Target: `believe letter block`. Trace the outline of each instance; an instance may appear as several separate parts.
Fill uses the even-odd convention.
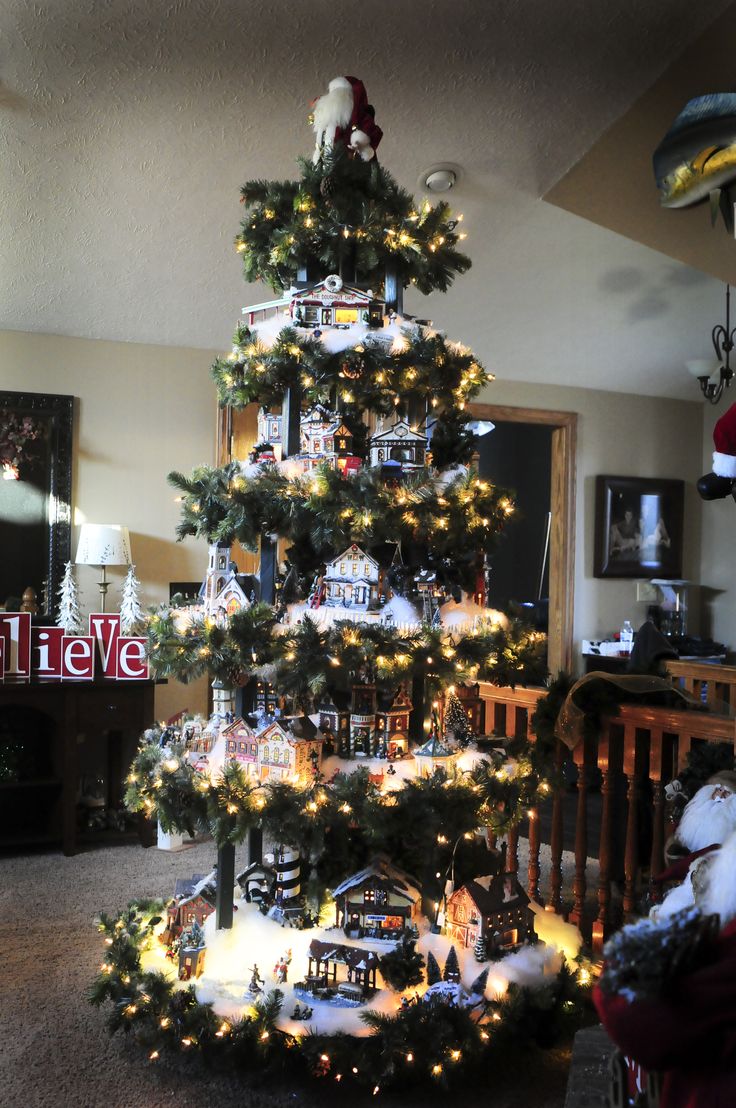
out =
[[[67,680],[83,680],[90,681],[94,679],[95,636],[64,636],[62,640],[62,679]]]
[[[4,641],[5,680],[29,680],[31,672],[31,613],[20,613],[0,613],[0,636]]]
[[[146,637],[127,637],[119,636],[116,643],[117,653],[117,666],[116,677],[120,680],[149,680],[149,666],[146,654]]]

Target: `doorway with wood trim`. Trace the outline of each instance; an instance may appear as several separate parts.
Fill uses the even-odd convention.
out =
[[[543,425],[552,428],[550,457],[550,501],[551,523],[549,535],[549,591],[548,668],[553,675],[561,669],[571,672],[573,665],[574,561],[575,531],[576,444],[577,414],[488,404],[473,403],[467,407],[473,418],[493,422]]]

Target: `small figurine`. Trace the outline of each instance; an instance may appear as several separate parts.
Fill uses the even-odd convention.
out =
[[[292,952],[290,947],[278,960],[274,968],[274,974],[277,984],[282,984],[287,981],[288,969],[292,959]]]
[[[251,993],[255,994],[263,991],[264,982],[260,975],[258,966],[255,963],[251,970],[251,978],[248,990]]]

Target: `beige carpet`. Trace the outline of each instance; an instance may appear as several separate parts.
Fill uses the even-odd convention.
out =
[[[150,1063],[133,1041],[120,1034],[110,1039],[105,1026],[105,1013],[90,1006],[83,996],[101,961],[103,948],[93,920],[98,910],[116,911],[134,896],[170,896],[176,877],[207,871],[215,859],[212,844],[203,844],[176,855],[132,845],[98,849],[69,858],[56,853],[0,858],[0,1108],[156,1108],[168,1104],[181,1108],[218,1108],[231,1105],[255,1108],[340,1104],[353,1108],[363,1104],[418,1105],[437,1103],[438,1095],[364,1097],[351,1090],[348,1097],[316,1088],[307,1093],[293,1089],[253,1088],[247,1077],[211,1073],[180,1061]],[[472,1089],[457,1099],[466,1108],[560,1108],[564,1100],[567,1054],[563,1050],[549,1056],[533,1056],[515,1079],[483,1090]]]

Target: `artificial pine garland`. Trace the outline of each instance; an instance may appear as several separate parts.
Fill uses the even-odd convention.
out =
[[[105,941],[104,960],[87,996],[96,1007],[111,1002],[108,1029],[132,1034],[146,1050],[153,1064],[165,1053],[203,1058],[208,1064],[243,1070],[262,1081],[275,1077],[339,1083],[349,1096],[351,1087],[367,1087],[377,1094],[390,1088],[459,1088],[471,1080],[489,1081],[502,1070],[511,1050],[536,1045],[547,1047],[585,1020],[588,1006],[587,978],[566,964],[543,988],[531,989],[511,984],[502,1001],[482,1003],[478,1012],[440,1002],[414,1004],[394,1015],[368,1011],[361,1018],[373,1033],[367,1036],[307,1034],[297,1037],[277,1028],[283,995],[276,988],[254,1002],[238,1022],[219,1018],[209,1005],[198,1002],[194,986],[179,988],[176,982],[160,973],[143,971],[140,956],[155,940],[154,933],[164,907],[161,901],[134,901],[118,916],[101,915],[98,924]]]
[[[288,289],[302,268],[338,273],[346,259],[355,266],[357,280],[380,291],[387,266],[394,269],[404,287],[413,283],[422,294],[448,289],[456,274],[466,272],[471,261],[456,248],[464,236],[446,203],[415,205],[414,200],[377,161],[366,163],[350,158],[346,150],[336,147],[329,157],[316,164],[300,158],[301,180],[283,182],[249,181],[242,187],[241,198],[246,208],[235,247],[242,253],[245,281],[263,280],[275,290]],[[329,180],[328,197],[323,192],[323,180]]]

